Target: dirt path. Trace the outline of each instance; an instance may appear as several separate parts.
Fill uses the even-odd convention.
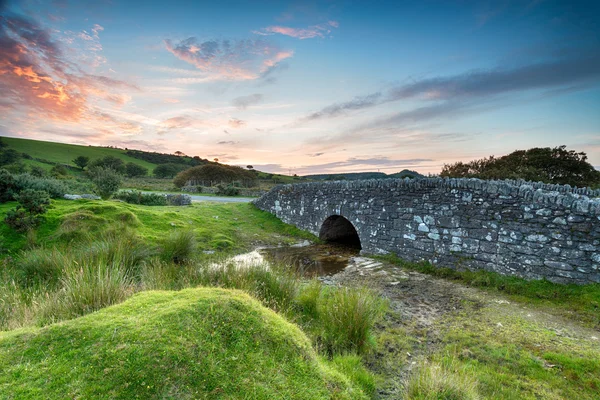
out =
[[[344,271],[327,279],[331,283],[345,286],[366,285],[380,292],[390,303],[390,312],[378,327],[379,333],[378,352],[369,357],[370,367],[384,379],[379,386],[379,399],[395,399],[399,398],[413,368],[426,357],[442,349],[446,322],[466,311],[476,319],[479,310],[486,307],[485,319],[495,315],[507,315],[511,319],[525,318],[545,330],[553,331],[559,337],[589,342],[590,346],[600,346],[600,332],[581,327],[572,321],[549,314],[533,307],[509,301],[500,295],[489,293],[457,283],[435,278],[430,276],[366,258],[356,257]],[[487,321],[501,327],[501,322]]]

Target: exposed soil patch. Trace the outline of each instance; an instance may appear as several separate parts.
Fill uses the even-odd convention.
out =
[[[563,337],[600,345],[598,332],[579,326],[575,323],[522,304],[510,302],[500,295],[492,294],[454,282],[435,278],[418,272],[405,270],[397,266],[362,257],[354,257],[346,269],[332,277],[324,278],[327,283],[348,286],[366,285],[378,291],[389,300],[390,311],[379,325],[377,352],[368,357],[369,367],[383,378],[379,385],[378,397],[384,399],[399,399],[412,370],[426,357],[441,350],[447,344],[444,340],[446,328],[467,314],[476,318],[489,318],[491,308],[491,314],[516,319],[524,318],[542,330],[556,335],[559,341]],[[494,324],[494,328],[501,329],[503,324],[485,320],[488,325]],[[486,308],[485,316],[480,316],[479,310]]]

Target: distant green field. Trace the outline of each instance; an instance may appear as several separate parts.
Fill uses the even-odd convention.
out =
[[[42,159],[57,163],[73,165],[72,160],[78,156],[84,156],[88,157],[92,160],[110,155],[122,159],[125,163],[131,162],[147,168],[152,171],[156,165],[145,161],[128,156],[125,150],[109,148],[77,145],[58,143],[16,138],[2,137],[2,140],[11,148],[23,153],[27,153],[34,158]],[[40,165],[48,168],[48,164],[39,163],[34,160],[24,160],[31,165]]]

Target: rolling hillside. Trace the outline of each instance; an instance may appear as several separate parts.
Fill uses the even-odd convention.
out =
[[[45,168],[50,168],[49,164],[37,161],[34,159],[40,159],[49,161],[55,163],[65,164],[74,166],[72,160],[78,156],[86,156],[91,160],[110,155],[122,159],[125,163],[131,162],[147,168],[152,171],[156,165],[145,161],[128,156],[125,150],[110,148],[76,145],[16,138],[2,137],[3,142],[13,149],[19,152],[28,154],[35,160],[25,160],[28,165],[39,165]]]

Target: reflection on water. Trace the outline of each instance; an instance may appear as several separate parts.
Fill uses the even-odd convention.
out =
[[[350,248],[345,246],[333,244],[314,244],[314,245],[268,248],[263,248],[248,254],[257,253],[263,257],[268,262],[272,264],[283,264],[292,266],[296,271],[304,276],[330,276],[342,271],[347,267],[351,258],[358,256],[360,250],[355,248]]]

